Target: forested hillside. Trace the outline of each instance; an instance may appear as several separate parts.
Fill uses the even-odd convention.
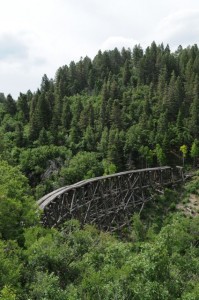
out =
[[[133,299],[140,300],[199,300],[199,217],[188,218],[178,213],[173,212],[173,204],[179,202],[179,195],[175,192],[167,190],[164,195],[158,196],[155,201],[155,205],[151,205],[143,210],[142,222],[139,215],[135,214],[132,219],[132,225],[128,231],[123,232],[123,238],[114,236],[104,232],[100,232],[95,228],[87,225],[82,228],[76,219],[66,222],[59,230],[43,228],[39,223],[39,213],[35,205],[34,199],[30,195],[30,189],[27,183],[27,179],[22,175],[17,167],[11,167],[5,162],[0,162],[0,300],[7,300],[102,300],[129,300]],[[198,197],[198,175],[194,182],[187,185],[186,190],[186,197],[189,197],[190,191]]]
[[[138,45],[131,50],[127,49],[99,52],[92,60],[87,57],[59,68],[53,80],[43,75],[40,88],[34,93],[30,91],[14,100],[11,95],[0,94],[0,300],[94,300],[110,300],[114,299],[123,300],[199,300],[199,226],[198,211],[196,206],[190,218],[184,212],[176,213],[176,208],[185,208],[192,194],[198,202],[199,175],[180,192],[166,190],[163,195],[156,195],[140,215],[135,214],[132,218],[132,226],[122,232],[120,236],[114,236],[87,225],[83,229],[76,220],[67,221],[59,230],[43,228],[40,223],[40,212],[35,202],[44,194],[59,187],[92,177],[131,169],[168,164],[173,165],[197,166],[199,154],[199,48],[195,45],[184,49],[180,47],[174,52],[170,51],[169,46],[157,45],[153,42],[145,51]]]
[[[0,93],[0,151],[2,159],[6,160],[13,165],[19,165],[23,173],[29,178],[29,182],[35,191],[37,198],[57,187],[72,183],[85,178],[136,168],[169,164],[174,165],[186,163],[195,164],[199,153],[199,52],[197,44],[184,49],[180,46],[174,53],[170,51],[169,46],[157,45],[154,41],[145,51],[138,45],[131,50],[123,48],[121,52],[117,49],[103,52],[99,51],[92,61],[89,57],[82,58],[78,63],[73,62],[58,69],[54,79],[49,80],[47,76],[43,76],[40,88],[33,94],[30,90],[25,94],[21,94],[15,102],[11,95],[5,96]]]

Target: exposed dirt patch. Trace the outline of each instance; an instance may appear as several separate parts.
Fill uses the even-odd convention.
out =
[[[195,194],[191,194],[186,202],[187,203],[181,203],[177,205],[177,209],[183,212],[185,215],[190,216],[199,216],[199,196]]]

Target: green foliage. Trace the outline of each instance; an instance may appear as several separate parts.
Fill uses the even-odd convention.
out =
[[[66,167],[62,167],[61,172],[61,176],[63,179],[63,184],[71,184],[81,180],[102,175],[103,171],[102,164],[99,162],[97,153],[92,152],[80,152],[72,158],[69,162],[68,166]]]
[[[195,177],[191,180],[191,182],[186,183],[185,188],[185,193],[190,193],[188,194],[192,193],[198,195],[199,193],[199,181],[197,176]]]
[[[184,49],[180,46],[177,51],[172,53],[168,46],[158,45],[154,42],[144,50],[137,44],[132,51],[124,49],[120,52],[117,48],[111,51],[100,52],[92,59],[86,57],[77,62],[73,62],[58,69],[54,80],[49,80],[45,74],[42,79],[40,88],[34,94],[29,91],[25,94],[20,93],[16,103],[9,94],[7,98],[2,94],[0,104],[0,156],[12,164],[20,164],[24,173],[28,176],[30,183],[38,197],[47,192],[57,187],[63,182],[61,168],[68,167],[68,160],[80,152],[95,152],[100,155],[97,160],[106,160],[120,172],[126,169],[147,167],[168,164],[190,164],[190,157],[196,166],[198,155],[197,145],[199,122],[198,118],[199,104],[198,98],[199,80],[197,67],[199,59],[199,51],[196,45]],[[76,177],[81,179],[96,174],[91,166],[90,173]],[[179,148],[182,153],[182,160],[180,159]],[[20,155],[15,154],[18,147]],[[107,169],[106,173],[111,173]]]
[[[134,214],[132,220],[133,229],[132,236],[134,240],[139,241],[144,241],[146,237],[146,229],[138,214]]]
[[[181,153],[182,151],[183,158],[185,158],[187,154],[188,150],[186,145],[182,145],[180,148]]]
[[[182,300],[196,300],[198,299],[199,291],[199,284],[194,285],[196,286],[191,286],[190,284],[190,289],[189,291],[185,291],[182,296]]]
[[[61,300],[66,299],[67,295],[66,291],[64,291],[60,288],[59,283],[59,278],[53,274],[54,273],[49,274],[42,272],[36,272],[34,282],[31,284],[30,289],[30,296],[32,299],[39,300]]]
[[[142,166],[144,167],[148,168],[147,167],[152,165],[153,159],[153,151],[151,149],[150,150],[148,146],[141,146],[139,150],[140,155],[145,161],[145,165]]]
[[[196,163],[196,159],[198,158],[199,154],[199,149],[198,140],[194,140],[194,142],[192,144],[190,152],[190,156],[192,157],[194,161],[194,166]]]
[[[60,231],[35,226],[38,222],[39,213],[31,194],[35,193],[37,198],[65,184],[70,184],[92,177],[110,174],[128,169],[168,164],[188,164],[193,159],[196,166],[199,153],[198,147],[199,131],[199,79],[198,75],[199,49],[196,45],[185,48],[180,47],[173,54],[168,46],[158,45],[154,42],[144,50],[137,44],[132,51],[123,48],[121,52],[116,48],[110,51],[99,51],[93,60],[87,57],[59,68],[53,81],[44,75],[39,89],[34,93],[20,94],[16,102],[10,95],[0,94],[0,275],[0,300],[53,299],[130,299],[143,300],[198,299],[199,290],[198,217],[190,219],[174,214],[178,200],[176,192],[166,189],[164,194],[154,199],[155,206],[148,202],[147,209],[142,211],[142,219],[138,214],[133,215],[131,231],[126,242],[123,232],[123,241],[108,234],[100,232],[88,225],[83,228],[77,221],[73,220],[64,224]],[[198,179],[186,185],[185,194],[198,193]]]
[[[163,151],[162,147],[158,144],[157,144],[155,149],[155,153],[157,157],[157,160],[160,166],[164,165],[166,161],[166,157],[164,152]]]
[[[51,190],[59,187],[57,181],[57,177],[59,173],[64,162],[67,164],[71,156],[71,151],[66,148],[67,147],[61,146],[50,145],[38,146],[40,147],[24,149],[19,156],[19,160],[22,171],[30,178],[30,184],[33,186],[37,185],[35,191],[35,195],[38,199],[46,193],[50,192]]]
[[[0,297],[1,300],[15,300],[17,299],[16,296],[15,292],[11,287],[6,285],[6,287],[5,285],[1,292]]]
[[[187,150],[187,145],[183,145],[180,147],[180,151],[182,152],[183,164],[184,167],[184,161],[187,155],[188,149]]]
[[[134,238],[132,242],[127,242],[119,240],[107,233],[102,233],[87,224],[83,229],[75,219],[65,223],[60,231],[38,227],[26,228],[25,237],[25,249],[21,249],[13,242],[0,242],[0,264],[2,272],[0,278],[1,298],[7,300],[10,294],[10,299],[30,299],[115,299],[148,299],[197,299],[199,270],[198,236],[199,218],[188,219],[177,214],[168,218],[159,233],[148,234],[147,229],[138,215],[134,215],[133,222]]]
[[[116,165],[104,159],[102,162],[104,170],[104,174],[102,175],[107,175],[116,173],[117,169]]]
[[[10,290],[9,287],[13,287],[14,287],[18,289],[20,286],[21,273],[22,267],[22,263],[20,260],[21,248],[20,250],[15,241],[4,241],[0,240],[0,290],[3,289],[1,292],[2,293],[2,297],[10,293],[12,294],[12,288]]]
[[[24,228],[33,224],[38,221],[38,215],[36,212],[36,207],[33,199],[30,195],[30,188],[28,184],[27,180],[24,175],[22,175],[18,168],[9,166],[6,162],[0,160],[0,236],[4,239],[20,239],[23,232]]]

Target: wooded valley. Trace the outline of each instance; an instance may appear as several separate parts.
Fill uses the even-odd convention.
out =
[[[82,228],[77,220],[67,221],[59,230],[43,228],[40,223],[41,213],[36,204],[36,200],[57,188],[89,178],[133,169],[168,165],[172,166],[181,165],[190,170],[198,166],[199,150],[199,50],[197,44],[183,49],[180,45],[176,51],[171,51],[168,45],[158,45],[154,42],[144,50],[139,44],[132,49],[99,51],[93,59],[86,57],[59,68],[52,80],[43,75],[40,88],[35,92],[20,93],[18,99],[13,99],[11,95],[0,94],[0,296],[0,300],[29,299],[33,300],[88,299],[131,299],[142,300],[169,299],[197,300],[199,296],[199,220],[197,214],[190,218],[176,210],[177,204],[182,201],[186,202],[191,193],[198,195],[198,175],[178,192],[166,190],[164,195],[155,195],[154,200],[141,215],[135,214],[132,218],[132,228],[123,232],[121,236],[113,236],[88,225]]]

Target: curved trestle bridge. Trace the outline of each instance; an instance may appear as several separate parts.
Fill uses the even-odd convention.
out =
[[[96,224],[99,229],[110,231],[118,230],[129,224],[132,215],[135,211],[139,211],[143,208],[145,203],[151,200],[155,191],[162,191],[164,187],[175,184],[180,181],[184,181],[184,175],[181,167],[172,168],[168,166],[151,168],[123,172],[106,176],[99,177],[81,181],[72,185],[60,188],[42,197],[38,202],[39,207],[43,210],[43,226],[54,227],[67,220],[72,219],[78,219],[81,224],[89,223],[90,224]]]

